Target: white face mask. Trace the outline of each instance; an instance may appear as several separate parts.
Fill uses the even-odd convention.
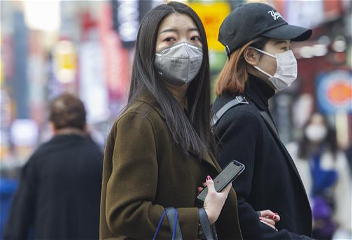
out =
[[[287,51],[283,53],[277,53],[276,56],[256,48],[253,48],[256,50],[271,57],[276,58],[277,63],[277,67],[276,72],[274,76],[272,76],[257,66],[253,66],[255,68],[261,72],[269,77],[269,81],[274,85],[277,90],[281,90],[290,86],[297,78],[297,61],[292,51],[292,50]]]
[[[155,58],[154,65],[157,71],[162,77],[163,80],[173,85],[177,85],[178,86],[186,84],[192,81],[196,76],[200,70],[203,58],[203,53],[202,48],[189,44],[187,42],[183,42],[164,49],[159,53],[155,53]]]
[[[313,142],[319,143],[324,140],[327,134],[327,130],[325,126],[316,124],[311,124],[305,129],[305,133],[308,139]]]

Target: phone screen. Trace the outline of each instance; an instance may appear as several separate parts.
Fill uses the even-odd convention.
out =
[[[241,163],[235,160],[232,160],[217,176],[214,180],[214,185],[215,189],[217,192],[221,192],[229,183],[233,181],[242,173],[245,168],[244,164]],[[203,202],[207,194],[208,190],[207,188],[204,188],[202,192],[197,196],[197,199]]]

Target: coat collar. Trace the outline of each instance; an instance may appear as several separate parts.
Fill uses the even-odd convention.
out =
[[[203,153],[202,158],[201,156],[201,161],[206,163],[210,165],[215,169],[216,169],[217,172],[219,172],[221,171],[221,167],[218,164],[215,158],[212,154],[207,153]],[[196,159],[199,159],[199,157],[196,153],[191,150],[188,152],[193,155]]]
[[[141,95],[137,97],[136,101],[145,103],[146,104],[153,108],[154,110],[158,112],[158,113],[164,120],[165,121],[166,119],[164,114],[159,104],[154,96],[150,93],[146,91],[147,92],[142,93]]]
[[[142,102],[149,105],[151,107],[156,111],[157,111],[159,115],[163,118],[164,121],[166,121],[165,115],[164,114],[159,104],[156,99],[151,93],[147,92],[146,92],[137,97],[136,101]],[[219,165],[217,163],[214,157],[207,153],[203,153],[202,157],[201,155],[201,160],[206,162],[209,164],[219,172],[221,169]],[[196,157],[195,158],[199,159],[199,157],[196,153],[191,150],[189,150],[189,153]]]

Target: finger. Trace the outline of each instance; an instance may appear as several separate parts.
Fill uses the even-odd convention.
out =
[[[270,227],[277,231],[278,231],[275,227],[261,220],[259,221],[262,222],[264,224],[265,224]]]
[[[276,222],[280,221],[281,218],[280,218],[279,214],[275,213],[273,214],[275,214],[273,218]]]
[[[263,211],[259,211],[261,212],[261,216],[264,217],[274,218],[272,217],[276,214],[270,210],[261,210]]]
[[[203,187],[206,187],[207,186],[206,182],[204,182],[202,183]]]
[[[214,183],[211,177],[208,175],[206,180],[206,184],[208,188],[208,194],[211,193],[216,192],[214,185]]]
[[[276,222],[280,221],[280,216],[276,213],[275,213],[270,210],[264,210],[260,211],[260,216],[273,219]]]
[[[275,226],[275,222],[276,223],[274,220],[267,218],[263,217],[259,217],[260,220],[265,222],[271,225]]]
[[[201,191],[203,191],[203,188],[202,187],[198,187],[197,190],[199,194]]]

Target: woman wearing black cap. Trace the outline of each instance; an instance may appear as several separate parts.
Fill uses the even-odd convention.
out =
[[[219,41],[225,46],[228,57],[228,61],[218,77],[215,88],[217,97],[213,107],[213,117],[212,122],[217,141],[217,151],[220,164],[223,168],[230,160],[235,159],[245,164],[246,168],[233,185],[237,194],[239,215],[241,228],[244,239],[307,239],[311,236],[312,224],[311,211],[306,193],[299,175],[291,158],[280,139],[268,108],[268,101],[276,92],[289,86],[297,77],[297,62],[290,48],[291,41],[303,41],[308,39],[313,32],[309,29],[288,25],[279,13],[269,5],[260,3],[250,3],[239,6],[230,13],[222,24],[219,33]],[[259,209],[269,209],[279,214],[272,221],[276,229],[267,225],[268,221],[258,214]]]

